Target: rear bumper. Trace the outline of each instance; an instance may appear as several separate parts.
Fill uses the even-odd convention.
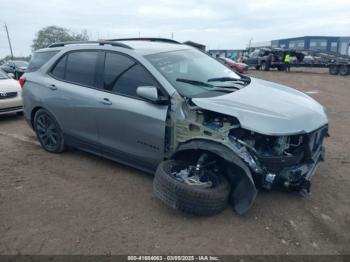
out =
[[[16,97],[12,98],[4,99],[0,99],[0,115],[13,113],[22,112],[23,110],[22,94],[20,92]]]

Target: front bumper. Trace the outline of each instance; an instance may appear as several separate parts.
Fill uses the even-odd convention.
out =
[[[269,189],[277,187],[282,187],[294,191],[310,192],[311,180],[315,173],[320,162],[325,160],[325,148],[323,144],[324,139],[328,134],[328,126],[325,126],[307,135],[308,140],[304,147],[305,151],[298,155],[292,156],[273,157],[267,160],[266,158],[261,159],[260,163],[264,163],[264,167],[265,173],[258,175],[262,187]]]
[[[21,112],[23,111],[23,108],[22,95],[20,91],[16,96],[16,97],[5,99],[0,99],[0,115]]]

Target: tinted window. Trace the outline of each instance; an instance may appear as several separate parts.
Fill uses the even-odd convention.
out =
[[[58,63],[56,64],[54,68],[51,72],[55,77],[62,79],[64,79],[65,75],[65,68],[67,57],[67,55],[64,56],[64,57],[60,59]]]
[[[84,85],[91,86],[95,86],[95,70],[97,59],[97,52],[75,52],[69,54],[67,59],[65,75],[64,79],[68,81]]]
[[[131,59],[125,56],[114,53],[107,53],[106,56],[105,60],[104,81],[104,89],[109,90],[116,90],[116,83],[118,79],[118,78],[124,71],[128,70],[131,66],[135,64],[135,62]]]
[[[57,51],[50,51],[46,52],[40,52],[34,53],[26,72],[33,72],[37,70],[43,65],[56,54],[59,52]]]
[[[140,86],[153,86],[157,87],[158,85],[152,76],[144,68],[128,57],[117,54],[111,53],[107,53],[106,56],[105,68],[104,77],[104,88],[111,91],[128,96],[137,97],[136,89]]]

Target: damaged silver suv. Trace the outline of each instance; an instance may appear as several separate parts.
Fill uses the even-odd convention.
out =
[[[230,202],[237,213],[242,214],[252,206],[257,194],[257,188],[269,189],[280,188],[305,194],[310,190],[310,179],[314,174],[319,161],[324,160],[324,139],[328,134],[328,122],[325,108],[307,95],[285,86],[249,77],[236,73],[201,51],[168,39],[150,38],[116,39],[94,42],[73,42],[57,43],[36,52],[26,73],[21,79],[23,90],[25,118],[36,133],[43,148],[49,152],[60,153],[71,147],[90,152],[155,174],[153,187],[155,195],[168,206],[199,215],[211,215],[222,211]]]

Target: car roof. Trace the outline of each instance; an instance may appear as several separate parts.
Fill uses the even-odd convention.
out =
[[[130,47],[132,49],[125,49],[131,51],[133,51],[143,56],[146,55],[172,51],[193,49],[194,48],[184,44],[176,43],[161,42],[142,40],[126,40],[124,41],[115,41],[115,43],[119,43],[124,44]],[[34,52],[40,52],[59,51],[65,49],[71,49],[72,46],[76,51],[78,45],[83,47],[99,44],[97,43],[91,43],[85,42],[87,43],[76,43],[78,44],[71,43],[65,46],[59,46],[51,47],[40,49]],[[115,46],[111,46],[112,49]],[[121,48],[120,46],[116,48]]]

